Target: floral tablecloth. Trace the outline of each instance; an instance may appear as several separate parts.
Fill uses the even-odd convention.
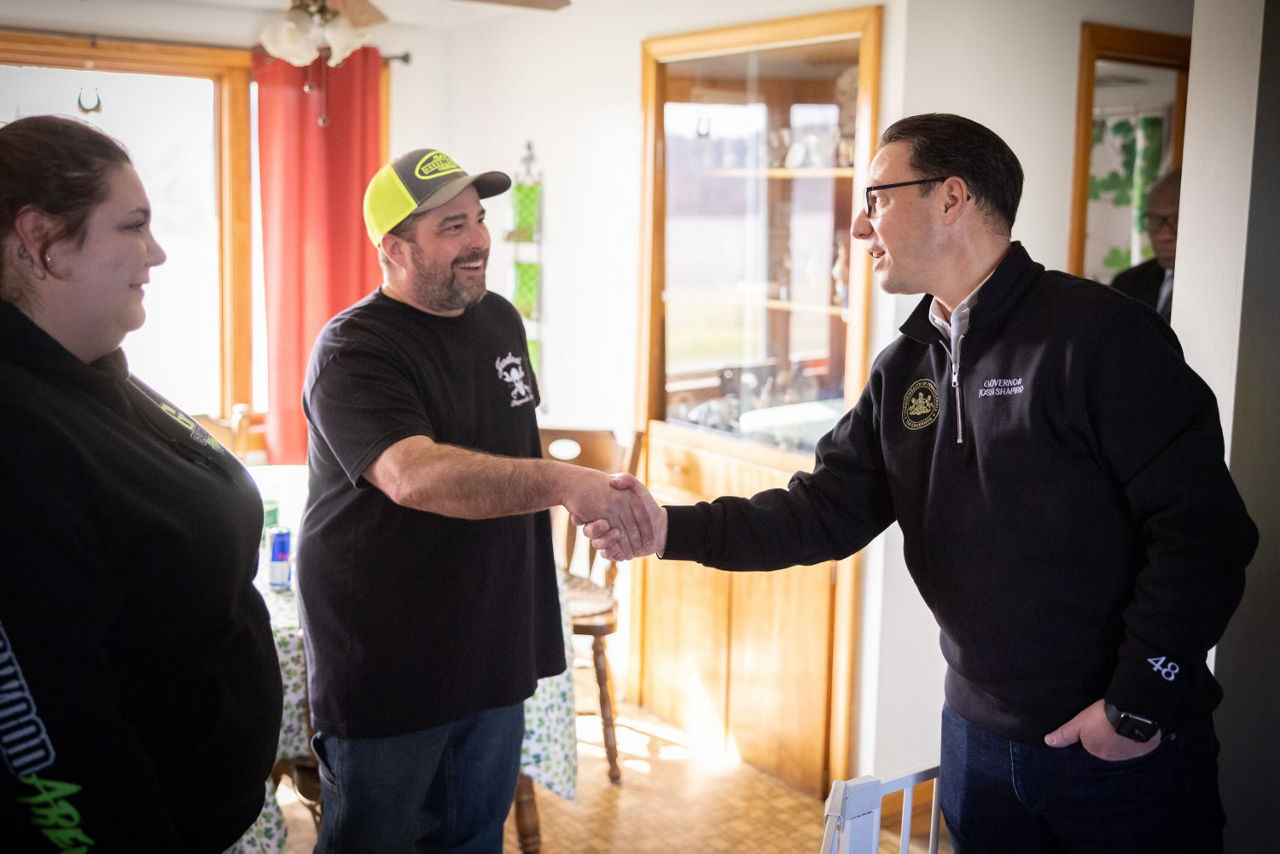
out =
[[[539,681],[535,693],[525,704],[525,734],[522,753],[522,771],[554,793],[569,799],[576,799],[577,762],[574,693],[571,667],[562,673]],[[311,755],[307,705],[305,656],[295,593],[290,589],[277,590],[267,586],[265,571],[260,571],[255,582],[267,606],[281,670],[284,690],[284,710],[276,758]],[[285,826],[282,812],[275,799],[275,785],[267,780],[263,813],[228,854],[280,854],[284,848]],[[571,627],[564,579],[559,578],[560,600],[567,662],[572,662]]]
[[[573,673],[572,622],[569,609],[567,587],[562,573],[557,573],[567,668],[560,674],[539,680],[534,695],[525,702],[525,733],[522,752],[522,771],[557,795],[572,800],[576,800],[577,758],[576,717]]]

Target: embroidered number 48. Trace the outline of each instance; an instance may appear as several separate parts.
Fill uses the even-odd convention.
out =
[[[1180,670],[1179,666],[1176,662],[1168,661],[1166,664],[1166,656],[1147,658],[1148,663],[1152,665],[1153,670],[1159,673],[1167,681],[1173,681]]]

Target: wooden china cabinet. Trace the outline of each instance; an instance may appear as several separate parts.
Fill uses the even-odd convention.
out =
[[[849,246],[849,227],[877,128],[881,8],[865,7],[647,40],[642,48],[645,144],[638,426],[647,436],[645,481],[660,502],[686,503],[785,485],[794,471],[812,468],[814,443],[854,401],[866,377],[869,272],[864,254]],[[856,559],[766,573],[726,573],[693,564],[650,558],[633,575],[632,693],[643,705],[700,738],[821,797],[831,780],[851,775],[857,632]]]

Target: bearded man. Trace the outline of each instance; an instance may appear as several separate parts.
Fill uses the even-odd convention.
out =
[[[334,317],[317,337],[302,395],[309,426],[309,495],[300,533],[298,577],[316,755],[321,763],[324,809],[316,851],[502,851],[503,824],[514,795],[524,727],[523,701],[532,694],[537,680],[564,670],[564,647],[547,508],[562,504],[577,518],[609,517],[639,542],[652,535],[648,495],[612,488],[607,474],[542,458],[535,412],[539,399],[521,318],[510,303],[484,288],[490,242],[481,200],[504,192],[512,182],[500,171],[469,175],[442,151],[419,148],[382,166],[367,187],[363,210],[369,237],[378,249],[384,280],[378,289]]]

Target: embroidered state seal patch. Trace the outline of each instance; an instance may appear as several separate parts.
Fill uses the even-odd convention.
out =
[[[931,426],[936,420],[939,413],[939,403],[936,385],[930,378],[916,380],[909,388],[903,399],[902,418],[904,426],[911,430],[918,430]]]

